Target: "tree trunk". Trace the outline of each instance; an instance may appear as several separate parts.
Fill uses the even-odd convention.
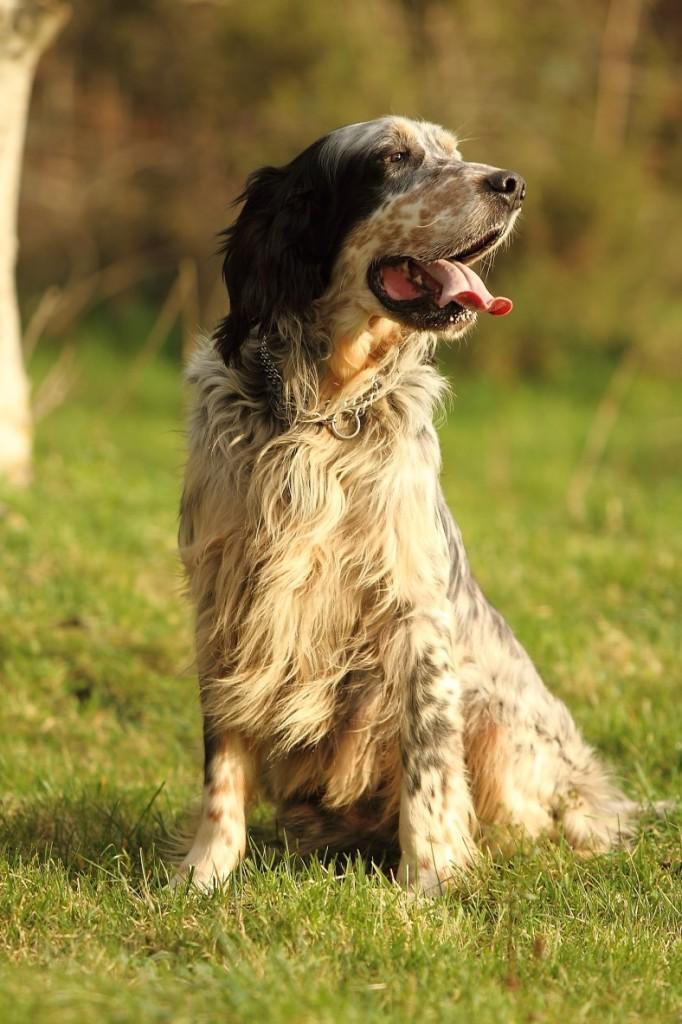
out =
[[[606,21],[602,37],[598,71],[598,78],[593,133],[595,143],[605,153],[616,153],[624,146],[627,124],[628,110],[630,103],[635,70],[633,57],[638,38],[643,12],[643,0],[610,0]]]
[[[29,481],[31,469],[32,432],[28,379],[24,367],[21,343],[21,330],[15,284],[15,268],[17,249],[17,218],[21,162],[31,86],[37,61],[65,20],[68,9],[61,4],[47,0],[0,0],[0,406],[0,476],[19,486]]]

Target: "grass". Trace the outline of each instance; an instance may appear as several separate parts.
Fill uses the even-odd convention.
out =
[[[231,883],[212,896],[168,890],[163,854],[169,833],[199,792],[200,726],[191,662],[190,612],[182,597],[174,546],[182,446],[182,401],[177,366],[158,360],[122,409],[115,409],[129,358],[92,336],[79,346],[80,380],[68,401],[38,428],[36,482],[30,493],[0,497],[0,670],[2,681],[0,783],[0,1017],[5,1024],[148,1021],[421,1021],[428,1022],[679,1021],[682,1017],[682,817],[648,822],[634,849],[591,860],[578,860],[565,848],[539,845],[502,864],[486,863],[457,890],[436,901],[414,901],[359,863],[301,867],[258,848]],[[473,376],[457,381],[458,399],[443,431],[446,491],[467,539],[473,564],[489,596],[504,610],[553,688],[567,700],[585,732],[613,763],[630,792],[643,799],[679,796],[682,765],[679,605],[682,505],[678,382],[637,377],[589,496],[588,522],[576,526],[566,513],[566,491],[609,367],[582,364],[551,384],[500,385]],[[51,357],[46,348],[35,370],[40,377]]]

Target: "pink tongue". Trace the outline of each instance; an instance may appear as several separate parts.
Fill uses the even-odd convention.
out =
[[[441,285],[442,290],[437,302],[438,306],[442,307],[453,301],[471,309],[485,311],[493,315],[500,316],[508,314],[513,308],[512,300],[504,297],[494,297],[487,289],[483,281],[469,266],[456,262],[443,259],[428,263],[419,263],[420,268]]]

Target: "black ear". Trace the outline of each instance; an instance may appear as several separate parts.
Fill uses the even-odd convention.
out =
[[[223,274],[230,300],[230,313],[215,332],[216,344],[226,363],[233,362],[250,330],[257,324],[267,332],[281,315],[304,317],[311,304],[325,289],[329,272],[329,254],[325,250],[328,241],[325,230],[329,209],[324,200],[325,189],[309,159],[302,167],[300,158],[284,168],[266,167],[251,174],[241,198],[245,202],[235,223],[225,232]]]

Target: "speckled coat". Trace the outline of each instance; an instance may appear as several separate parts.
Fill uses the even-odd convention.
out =
[[[627,832],[630,808],[576,728],[565,706],[548,692],[529,658],[501,616],[489,605],[471,574],[459,531],[445,503],[439,482],[440,454],[433,418],[446,386],[433,361],[439,338],[459,336],[474,316],[421,331],[386,312],[366,285],[367,266],[382,252],[417,252],[424,258],[489,227],[492,215],[477,186],[486,165],[462,163],[453,139],[439,128],[383,118],[375,132],[416,138],[434,163],[413,187],[388,193],[346,231],[325,279],[301,314],[271,302],[269,316],[238,308],[248,274],[239,269],[242,290],[233,285],[230,331],[241,316],[238,358],[227,358],[221,334],[200,346],[187,373],[192,396],[187,469],[181,512],[180,548],[196,613],[197,659],[206,742],[204,799],[197,834],[179,870],[204,886],[227,877],[245,851],[245,809],[259,785],[270,794],[291,839],[303,850],[347,847],[373,841],[400,846],[400,882],[433,891],[474,861],[480,842],[506,847],[522,834],[562,836],[581,850],[605,850]],[[332,411],[362,394],[376,377],[380,387],[356,438],[345,442],[302,414],[325,403]],[[282,401],[293,413],[287,423],[277,417],[259,353],[263,333],[283,381]],[[263,239],[249,221],[232,232],[227,262],[237,254],[257,273],[245,239]],[[241,218],[254,219],[253,189]],[[264,296],[270,278],[260,275]]]

